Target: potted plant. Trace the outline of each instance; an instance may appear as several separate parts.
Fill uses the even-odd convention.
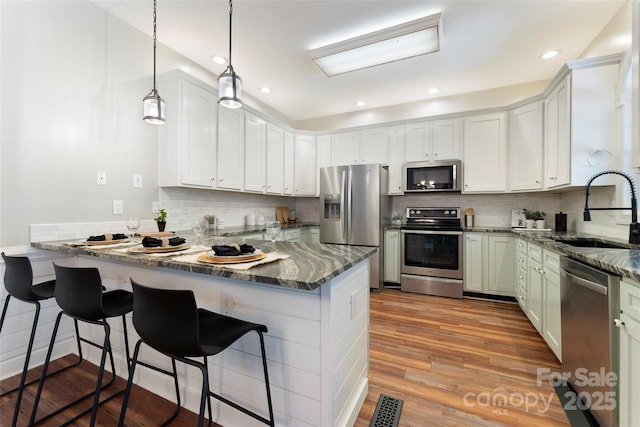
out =
[[[402,214],[400,213],[394,212],[392,215],[391,222],[392,220],[392,225],[395,225],[400,226],[402,222]]]
[[[544,229],[545,227],[545,216],[546,216],[545,212],[540,211],[536,211],[535,213],[534,211],[535,221],[535,228],[540,229]]]
[[[525,216],[526,228],[530,229],[534,228],[535,221],[537,218],[536,212],[528,210],[529,209],[523,209],[522,211]]]
[[[206,221],[208,224],[208,228],[209,230],[213,230],[215,227],[215,216],[213,215],[205,215],[204,217]]]
[[[159,209],[158,214],[159,215],[153,219],[156,221],[157,225],[159,231],[162,232],[165,230],[167,213],[166,213],[165,209]]]

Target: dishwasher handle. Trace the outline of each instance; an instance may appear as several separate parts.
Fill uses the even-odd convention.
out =
[[[571,278],[573,282],[581,286],[586,288],[604,295],[608,295],[608,287],[593,282],[572,274],[565,270],[564,273]]]

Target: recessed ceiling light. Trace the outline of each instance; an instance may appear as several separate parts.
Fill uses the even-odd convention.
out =
[[[356,101],[355,104],[357,107],[362,107],[366,105],[366,103],[364,101],[360,100],[358,101]]]
[[[262,93],[267,94],[272,92],[271,88],[264,86],[266,87],[261,87],[260,90]]]
[[[328,77],[387,63],[439,51],[439,27],[441,12],[433,15],[418,19],[378,31],[366,34],[326,46],[311,50],[310,54],[312,58]]]
[[[212,61],[217,64],[221,65],[225,65],[227,64],[227,60],[224,56],[218,55],[213,55],[212,57]]]
[[[541,59],[549,59],[553,58],[559,54],[559,50],[551,50],[546,52],[541,55]]]
[[[428,90],[428,94],[435,94],[439,92],[439,89],[434,87],[435,88],[432,88]]]

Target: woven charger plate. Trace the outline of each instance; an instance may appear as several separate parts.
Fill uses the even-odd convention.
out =
[[[260,251],[256,251],[257,253],[250,254],[246,255],[233,256],[214,256],[206,254],[201,254],[197,259],[198,261],[206,263],[217,264],[234,264],[255,261],[260,260],[266,257],[266,254]]]
[[[125,243],[130,241],[132,239],[128,238],[124,238],[126,239],[109,240],[97,241],[86,241],[82,243],[85,245],[107,245]]]
[[[174,252],[179,251],[187,249],[191,247],[191,244],[184,244],[175,246],[157,247],[151,247],[137,246],[130,249],[129,248],[129,252],[136,253],[153,253]]]
[[[143,237],[165,237],[174,236],[176,232],[172,231],[165,231],[163,232],[143,232],[137,233],[138,236]]]

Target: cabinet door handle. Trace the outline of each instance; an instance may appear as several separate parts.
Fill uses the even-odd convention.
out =
[[[219,182],[223,182],[224,180],[225,179],[220,179]]]
[[[620,328],[625,325],[625,323],[619,319],[617,319],[617,318],[613,320],[614,325],[619,328]]]

